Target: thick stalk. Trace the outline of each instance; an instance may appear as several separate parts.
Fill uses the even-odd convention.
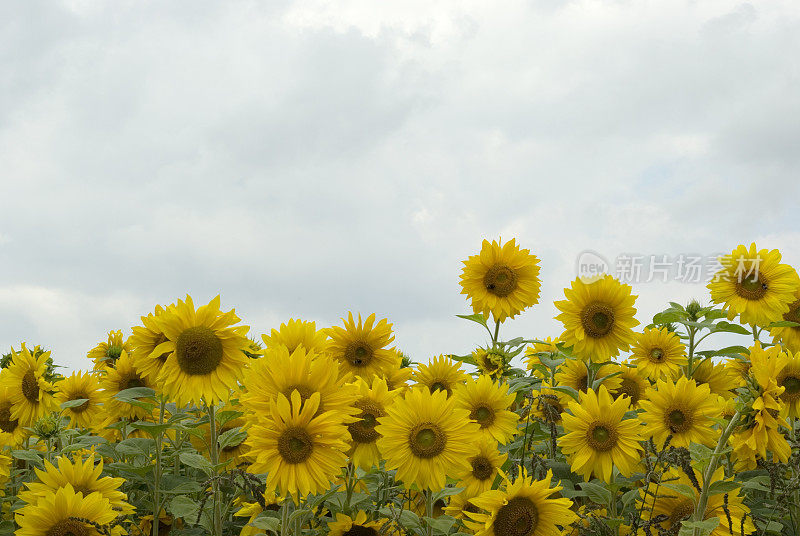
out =
[[[213,536],[222,536],[221,501],[219,486],[219,481],[216,477],[217,465],[219,461],[218,431],[217,430],[214,404],[208,405],[208,410],[210,429],[210,436],[209,453],[213,467],[212,482],[213,504]]]
[[[161,506],[161,501],[160,490],[162,471],[162,453],[163,431],[158,429],[155,439],[156,447],[156,456],[154,472],[153,515],[152,532],[152,536],[159,536],[158,532]],[[165,406],[166,401],[163,395],[160,398],[160,407],[158,424],[162,425],[164,420]]]
[[[696,330],[691,325],[688,329],[689,335],[688,358],[688,366],[687,377],[692,378],[693,371],[695,344],[695,338]]]
[[[431,519],[433,518],[433,492],[430,490],[425,490],[424,493],[426,504],[426,516],[430,519],[426,521],[426,536],[432,536],[433,532],[433,528],[429,521]]]
[[[501,322],[498,320],[496,320],[496,324],[494,332],[493,339],[492,339],[494,344],[497,344],[499,335],[499,330]]]

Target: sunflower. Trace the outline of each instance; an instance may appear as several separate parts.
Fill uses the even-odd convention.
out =
[[[531,415],[540,420],[546,423],[561,424],[561,414],[565,411],[568,401],[571,397],[558,390],[552,389],[550,382],[545,381],[540,384],[539,389],[532,391],[531,411]]]
[[[562,415],[565,433],[558,441],[574,472],[581,475],[588,481],[592,474],[606,482],[610,482],[613,465],[624,476],[630,476],[640,459],[639,453],[641,436],[639,418],[623,419],[631,406],[626,396],[613,400],[605,386],[601,385],[597,393],[591,389],[580,395],[580,402],[572,401],[569,405],[570,414]]]
[[[286,323],[282,323],[278,330],[272,329],[270,335],[263,335],[261,336],[266,348],[271,349],[282,346],[292,353],[300,346],[304,347],[309,353],[322,354],[327,353],[329,344],[327,331],[323,329],[317,330],[315,322],[310,322],[297,319],[291,319]]]
[[[153,313],[141,317],[142,325],[133,327],[129,343],[131,349],[129,353],[137,369],[151,384],[155,384],[162,367],[171,354],[170,345],[166,336],[158,324],[157,319],[166,311],[161,305],[157,305]],[[167,309],[175,306],[171,305]]]
[[[735,397],[735,389],[741,385],[737,371],[723,363],[715,363],[710,359],[705,359],[693,369],[691,377],[699,385],[707,384],[711,392],[727,400]]]
[[[380,464],[381,457],[376,443],[380,435],[375,429],[378,419],[386,415],[386,410],[397,395],[397,391],[389,391],[385,381],[380,378],[374,378],[370,387],[363,379],[357,383],[359,391],[358,396],[353,405],[361,412],[356,416],[359,420],[348,425],[352,446],[348,454],[353,464],[358,466],[367,471],[372,467]]]
[[[123,351],[114,368],[108,368],[100,380],[100,385],[108,396],[104,406],[110,415],[119,420],[123,419],[134,420],[146,418],[149,414],[147,409],[130,404],[122,400],[117,399],[115,395],[124,390],[139,387],[153,388],[153,386],[138,372],[126,351]]]
[[[785,345],[791,352],[800,352],[800,326],[787,326],[783,327],[777,327],[770,329],[770,334],[776,344],[779,341]],[[789,310],[783,314],[782,320],[793,322],[800,324],[800,289],[794,295],[795,300],[789,304]]]
[[[471,468],[458,475],[459,482],[456,487],[464,488],[462,492],[474,497],[491,488],[502,466],[508,458],[508,454],[499,454],[497,441],[489,437],[483,436],[477,442],[478,452],[468,458]]]
[[[637,335],[635,344],[633,345],[631,359],[643,375],[654,381],[660,378],[676,379],[681,371],[680,366],[687,365],[686,348],[680,341],[679,335],[664,328],[650,328]]]
[[[412,512],[419,517],[428,516],[426,500],[425,494],[414,489],[410,489],[404,494],[406,498],[403,502],[403,508]],[[447,505],[444,498],[437,498],[432,505],[432,511],[430,517],[434,519],[438,518],[445,514],[445,509]]]
[[[558,385],[570,387],[579,392],[586,392],[589,387],[588,385],[589,371],[586,363],[576,359],[566,359],[559,367],[555,375],[555,379]],[[620,387],[622,383],[621,375],[611,376],[618,370],[611,364],[601,365],[596,374],[596,378],[601,378],[603,383],[609,391],[614,391]]]
[[[383,370],[380,375],[373,376],[373,378],[367,381],[372,381],[376,378],[380,378],[385,381],[389,391],[397,391],[398,394],[402,394],[409,388],[407,383],[413,375],[413,368],[404,364],[404,357],[402,353],[396,350],[396,358],[395,366],[389,369]]]
[[[487,375],[496,378],[502,375],[510,359],[504,352],[496,348],[486,348],[478,347],[472,354],[472,358],[476,364],[478,371],[481,375]]]
[[[650,384],[646,377],[641,374],[637,367],[626,362],[615,366],[616,370],[622,373],[617,377],[621,382],[619,386],[611,392],[614,398],[622,396],[627,396],[633,409],[638,408],[640,402],[645,395],[645,391],[650,388]]]
[[[417,365],[417,369],[413,374],[414,381],[419,385],[425,386],[432,392],[441,390],[446,392],[448,397],[452,394],[456,387],[464,383],[468,376],[461,368],[461,363],[443,355],[434,358],[426,365],[421,363]]]
[[[344,439],[348,431],[342,421],[342,415],[334,411],[317,414],[321,398],[320,393],[316,392],[303,402],[299,391],[293,390],[289,399],[281,392],[270,403],[272,419],[253,425],[248,434],[248,443],[251,448],[251,455],[255,460],[248,470],[253,473],[267,473],[267,490],[279,489],[281,495],[291,494],[304,496],[310,493],[316,493],[329,489],[330,483],[347,461],[345,453],[348,447]]]
[[[264,492],[263,496],[265,507],[263,507],[257,502],[252,503],[242,502],[241,508],[233,515],[239,517],[248,517],[248,521],[241,531],[239,536],[257,536],[264,533],[263,529],[258,528],[250,525],[263,511],[276,511],[280,510],[280,506],[284,499],[279,497],[273,492]]]
[[[183,528],[183,520],[180,518],[174,518],[166,513],[166,511],[162,508],[159,514],[157,534],[160,536],[168,536],[173,529],[179,529]],[[141,518],[140,522],[137,528],[141,536],[149,536],[152,534],[153,514],[149,514]]]
[[[785,389],[780,395],[781,400],[785,403],[788,409],[788,416],[795,419],[800,417],[800,352],[792,354],[787,353],[787,359],[785,364],[778,373],[777,378],[777,384]]]
[[[351,311],[346,321],[343,317],[344,328],[337,326],[330,328],[328,332],[331,338],[329,350],[332,356],[342,364],[343,371],[352,373],[356,376],[369,380],[373,375],[381,376],[384,372],[393,368],[396,362],[396,354],[393,348],[386,348],[394,339],[392,332],[392,326],[387,319],[382,319],[375,325],[375,313],[371,314],[363,322],[359,313],[357,325]]]
[[[270,404],[282,393],[289,400],[293,391],[298,390],[302,400],[307,400],[315,392],[320,394],[318,413],[334,410],[350,422],[356,420],[351,417],[359,411],[351,404],[357,390],[353,385],[348,383],[352,378],[349,373],[342,374],[340,363],[329,357],[313,353],[301,345],[291,353],[284,345],[266,349],[262,358],[251,361],[249,369],[243,380],[246,391],[241,398],[242,404],[257,420],[263,417],[270,418],[272,413]]]
[[[60,456],[57,461],[58,468],[45,459],[44,464],[44,471],[34,467],[39,482],[29,482],[25,484],[27,489],[19,493],[19,498],[29,504],[34,505],[50,494],[68,486],[76,492],[81,492],[87,497],[92,493],[98,493],[109,502],[110,507],[121,515],[126,515],[134,513],[134,508],[128,503],[126,494],[118,489],[125,482],[125,478],[101,477],[104,465],[101,457],[96,465],[94,453],[82,460],[80,454],[76,453],[71,461],[67,456]]]
[[[12,357],[10,365],[0,375],[0,386],[8,389],[7,393],[12,403],[9,418],[17,420],[20,426],[30,426],[40,418],[53,411],[57,411],[58,407],[51,393],[54,389],[53,385],[44,378],[50,352],[43,352],[37,357],[33,356],[24,343],[22,343],[21,350],[18,354],[12,349]]]
[[[469,418],[480,426],[481,437],[490,438],[496,442],[503,444],[507,443],[517,431],[518,415],[508,409],[515,400],[515,394],[508,392],[508,384],[499,384],[486,375],[482,375],[475,379],[469,378],[466,383],[457,387],[454,393],[455,407],[469,411]]]
[[[231,390],[235,388],[248,361],[244,351],[250,346],[246,335],[249,328],[245,326],[231,327],[240,321],[233,310],[223,313],[220,309],[220,296],[215,297],[209,304],[195,309],[192,299],[187,294],[186,301],[179,300],[177,305],[154,319],[169,341],[159,346],[162,352],[172,352],[161,368],[157,382],[166,394],[178,405],[193,403],[198,406],[215,404],[228,399]]]
[[[475,514],[482,512],[479,508],[472,503],[472,499],[478,495],[473,495],[462,492],[458,494],[451,496],[449,503],[443,510],[444,514],[448,515],[453,518],[465,521],[470,521],[467,515],[467,512]]]
[[[665,520],[652,526],[652,533],[677,534],[681,528],[681,524],[694,514],[700,493],[687,474],[671,467],[661,478],[662,486],[648,488],[652,491],[646,495],[641,494],[638,500],[641,510],[649,513],[644,515],[652,520],[663,516]],[[710,494],[702,520],[718,518],[720,523],[711,531],[710,536],[739,536],[743,534],[753,534],[756,529],[752,522],[749,508],[743,504],[743,497],[739,495],[739,488],[723,493]],[[688,497],[677,493],[667,486],[679,486],[683,489],[694,489],[695,497]],[[718,467],[712,476],[711,483],[727,481],[724,477],[724,467]],[[694,473],[694,481],[702,488],[705,480],[702,472],[692,469]],[[657,490],[654,497],[653,489]]]
[[[99,343],[87,353],[87,357],[94,362],[94,370],[102,371],[106,368],[113,368],[122,351],[131,352],[131,347],[130,342],[126,341],[121,330],[108,331],[107,341]]]
[[[578,518],[570,509],[573,504],[571,500],[563,497],[555,498],[549,497],[561,490],[561,486],[551,487],[552,470],[548,470],[547,474],[543,480],[535,480],[523,469],[522,473],[513,484],[506,479],[502,490],[490,490],[470,500],[473,504],[486,513],[466,513],[473,521],[467,524],[472,527],[478,536],[558,536],[562,534],[561,528],[567,527]]]
[[[378,521],[370,521],[365,511],[359,510],[356,515],[352,517],[339,513],[336,514],[336,520],[328,523],[328,534],[331,536],[378,536],[381,532],[382,527],[391,521],[387,519],[382,519]]]
[[[502,322],[507,318],[512,318],[527,308],[538,303],[541,285],[539,259],[527,249],[520,249],[513,239],[503,245],[502,240],[489,242],[484,240],[479,254],[470,257],[465,261],[460,278],[461,294],[467,295],[474,312],[488,316],[490,312],[496,321]]]
[[[110,524],[119,514],[113,510],[107,499],[97,492],[85,495],[81,492],[76,492],[70,484],[66,485],[39,498],[35,504],[29,504],[16,511],[15,519],[20,528],[14,533],[18,536],[97,536],[101,534],[95,527]],[[117,534],[123,531],[112,530],[112,534]]]
[[[99,382],[95,376],[78,370],[56,383],[57,391],[55,396],[56,402],[60,405],[70,401],[84,399],[86,401],[79,405],[70,407],[63,410],[70,420],[70,426],[92,430],[96,429],[98,423],[102,421],[106,414],[103,406],[106,402],[108,397],[106,393],[101,391]]]
[[[525,351],[525,361],[527,370],[532,371],[533,375],[542,378],[542,372],[536,368],[542,365],[540,358],[543,355],[551,359],[555,359],[559,352],[557,345],[559,342],[559,338],[552,339],[548,337],[539,342],[537,342],[527,347]]]
[[[25,426],[21,425],[17,419],[11,417],[12,406],[11,391],[9,388],[0,385],[0,431],[4,434],[8,434],[7,441],[10,445],[17,447],[21,445],[30,434],[26,431]]]
[[[402,480],[407,490],[415,483],[419,488],[438,491],[444,488],[446,476],[455,476],[470,467],[468,459],[475,451],[474,438],[479,432],[479,426],[470,420],[469,411],[456,406],[455,400],[442,391],[431,392],[422,388],[413,388],[405,394],[404,398],[396,400],[387,410],[387,415],[378,419],[379,425],[374,429],[383,436],[377,440],[378,448],[386,460],[386,469],[397,469],[397,479]]]
[[[621,283],[609,275],[605,275],[587,284],[580,277],[572,282],[571,289],[564,290],[567,300],[556,301],[555,305],[562,313],[555,317],[564,324],[565,330],[559,338],[568,346],[572,347],[573,353],[582,359],[590,359],[596,362],[604,362],[619,354],[619,350],[628,350],[635,338],[632,328],[640,324],[634,317],[636,310],[633,306],[637,297],[631,294],[631,287]]]
[[[641,400],[640,405],[645,411],[641,416],[647,437],[652,437],[659,448],[663,447],[668,436],[672,437],[670,444],[675,447],[688,447],[692,443],[702,444],[710,447],[715,445],[720,430],[713,428],[715,418],[721,417],[722,409],[717,396],[712,394],[707,385],[698,385],[692,380],[682,376],[675,384],[670,380],[658,380],[655,387],[647,389],[646,400]]]

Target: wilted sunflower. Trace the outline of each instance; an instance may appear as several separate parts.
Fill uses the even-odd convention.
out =
[[[0,386],[0,432],[10,435],[11,445],[17,447],[21,445],[29,435],[24,426],[16,419],[11,417],[12,402],[10,394],[10,389],[6,387]]]
[[[477,513],[467,512],[467,516],[473,520],[466,524],[473,529],[477,536],[558,536],[562,534],[561,528],[566,528],[578,518],[571,510],[572,500],[563,497],[553,498],[550,496],[562,490],[561,486],[550,487],[553,471],[549,470],[544,480],[535,480],[524,470],[513,484],[506,479],[502,490],[490,490],[470,500],[476,507],[485,511]]]
[[[605,275],[587,284],[580,277],[571,283],[571,288],[563,289],[567,300],[556,301],[555,305],[562,313],[555,317],[564,324],[565,330],[559,339],[572,348],[573,353],[583,359],[590,359],[595,362],[605,362],[618,355],[620,350],[628,350],[635,338],[632,328],[640,324],[634,317],[636,310],[633,306],[637,297],[631,294],[631,287],[621,283],[609,275]]]
[[[425,386],[430,392],[440,391],[444,391],[449,397],[458,386],[462,385],[468,376],[461,368],[461,363],[443,355],[432,358],[427,365],[421,363],[417,365],[417,369],[413,374],[414,381],[419,385]]]
[[[477,441],[478,452],[468,458],[471,468],[458,475],[459,482],[456,487],[464,488],[463,493],[473,497],[491,488],[500,470],[507,459],[507,454],[500,454],[497,442],[491,438],[484,436]]]
[[[482,375],[475,379],[469,378],[466,383],[458,386],[454,392],[455,406],[469,411],[469,418],[480,426],[480,432],[481,436],[502,444],[507,443],[517,431],[518,415],[508,409],[515,400],[515,395],[508,392],[508,384],[499,384],[488,376]]]
[[[785,326],[781,327],[770,328],[770,334],[776,343],[779,341],[785,345],[791,352],[800,352],[800,326]],[[783,314],[782,320],[800,324],[800,289],[794,295],[795,300],[789,304],[789,310]]]
[[[130,352],[131,348],[130,342],[126,340],[121,330],[111,331],[108,332],[107,341],[99,343],[87,353],[87,357],[94,362],[94,370],[103,371],[106,367],[113,368],[122,351]]]
[[[69,407],[63,410],[64,414],[70,418],[70,426],[78,428],[93,430],[102,422],[107,414],[102,405],[108,400],[108,395],[100,389],[100,385],[97,379],[93,374],[77,371],[56,383],[57,391],[55,396],[56,402],[60,405],[67,402],[85,399],[83,403],[76,406]]]
[[[188,294],[185,301],[179,300],[177,305],[154,319],[169,341],[159,347],[164,351],[171,351],[158,376],[157,382],[166,394],[178,405],[193,403],[198,406],[215,404],[228,399],[231,390],[235,388],[248,359],[244,352],[250,345],[246,335],[249,328],[245,326],[231,327],[240,321],[233,310],[223,313],[220,309],[220,297],[216,296],[210,303],[196,309],[191,298]]]
[[[627,396],[633,409],[638,408],[640,402],[645,395],[646,390],[650,387],[650,383],[644,375],[642,375],[636,366],[629,364],[627,361],[615,366],[617,370],[622,372],[617,378],[621,381],[620,386],[611,391],[614,398],[621,396]]]
[[[675,384],[670,380],[658,380],[655,386],[647,390],[646,399],[640,401],[640,406],[646,411],[640,416],[645,425],[645,436],[653,438],[657,447],[662,448],[668,436],[671,436],[670,446],[687,448],[693,443],[711,446],[715,444],[720,432],[713,427],[714,419],[722,417],[722,409],[719,397],[711,393],[707,385],[697,385],[694,381],[681,376]]]
[[[0,375],[0,386],[8,389],[8,396],[12,403],[9,417],[18,421],[20,426],[30,426],[40,418],[53,411],[57,411],[58,407],[51,393],[54,389],[53,385],[44,378],[50,352],[44,352],[37,357],[33,356],[24,343],[21,344],[21,351],[17,354],[12,348],[12,359],[10,365]]]
[[[541,284],[539,277],[540,270],[538,258],[527,249],[520,249],[513,239],[503,245],[502,240],[489,242],[484,239],[479,255],[470,256],[465,262],[460,278],[461,294],[467,294],[474,312],[488,316],[490,312],[495,320],[501,322],[508,318],[512,318],[528,307],[538,303]]]
[[[636,341],[632,349],[631,361],[635,363],[642,374],[654,381],[660,378],[666,378],[673,379],[677,378],[681,371],[681,367],[688,363],[685,346],[681,342],[679,336],[665,328],[649,328],[636,336]]]
[[[29,504],[16,511],[15,519],[20,528],[14,533],[18,536],[98,536],[101,534],[94,525],[108,525],[119,515],[112,508],[107,499],[97,492],[85,495],[81,492],[76,492],[70,484],[66,485],[39,498],[35,504]],[[112,531],[112,534],[117,534],[121,531]]]
[[[327,333],[325,329],[317,330],[315,322],[311,321],[305,321],[298,319],[291,319],[286,323],[282,323],[278,330],[272,329],[270,335],[262,335],[261,337],[267,349],[271,349],[281,346],[285,347],[291,355],[298,347],[302,346],[307,352],[317,354],[323,354],[327,352],[329,343]]]
[[[566,386],[574,389],[579,392],[586,392],[589,387],[588,384],[589,371],[586,363],[576,359],[566,359],[559,367],[555,375],[556,383],[561,386]],[[596,379],[602,379],[602,383],[610,391],[614,391],[620,387],[622,380],[619,375],[611,375],[618,371],[613,364],[607,364],[601,366],[596,374]]]
[[[780,395],[781,400],[784,402],[788,410],[788,416],[793,419],[800,418],[800,352],[792,354],[787,353],[787,359],[784,366],[779,371],[777,377],[777,384],[785,389]]]
[[[336,520],[328,523],[328,531],[329,536],[378,536],[381,532],[382,527],[391,521],[387,519],[383,519],[376,521],[369,521],[367,514],[363,510],[359,510],[356,515],[352,517],[339,513],[336,514]]]
[[[629,400],[624,396],[613,400],[606,387],[601,385],[597,393],[591,389],[586,393],[581,393],[579,401],[571,401],[568,408],[572,414],[562,414],[565,433],[558,441],[574,472],[581,475],[588,481],[592,474],[606,482],[610,482],[613,466],[616,466],[623,476],[630,476],[640,459],[640,422],[637,418],[623,419],[630,408]]]
[[[558,336],[554,339],[548,337],[539,342],[537,342],[527,347],[525,351],[525,361],[527,370],[532,371],[534,376],[539,377],[543,377],[542,372],[535,368],[542,364],[540,359],[543,355],[551,359],[555,359],[559,352],[556,345],[559,341]]]
[[[479,432],[479,426],[469,420],[469,410],[456,407],[455,400],[443,391],[431,392],[427,389],[416,387],[408,391],[403,398],[395,401],[387,410],[387,415],[378,419],[379,425],[374,429],[383,436],[378,439],[378,448],[386,460],[386,469],[397,469],[397,479],[402,481],[407,490],[415,483],[419,488],[438,491],[444,488],[446,476],[454,476],[469,468],[468,458],[475,453],[474,438]]]
[[[161,369],[172,351],[167,338],[156,320],[166,311],[161,305],[157,305],[153,313],[141,317],[142,325],[133,327],[131,336],[128,341],[131,348],[129,352],[135,366],[142,376],[146,377],[151,384],[155,385]]]
[[[68,486],[76,492],[81,492],[86,496],[92,493],[99,493],[120,516],[134,513],[134,508],[128,503],[126,494],[119,490],[120,486],[125,482],[125,478],[101,477],[103,469],[103,462],[100,456],[96,465],[94,453],[82,461],[80,453],[75,453],[71,461],[67,456],[60,456],[57,461],[57,467],[45,459],[44,464],[44,470],[34,468],[39,481],[26,483],[26,490],[20,491],[19,498],[29,504],[34,505],[44,498],[56,491]]]
[[[722,267],[708,285],[713,303],[721,303],[728,314],[728,318],[733,319],[738,313],[742,323],[766,327],[771,323],[782,319],[783,315],[789,311],[790,305],[797,300],[796,294],[800,288],[800,279],[793,267],[780,263],[782,254],[777,250],[757,249],[754,242],[748,248],[741,244],[729,254],[719,258]]]
[[[298,391],[294,389],[289,400],[282,392],[270,403],[272,419],[253,425],[248,432],[248,443],[251,448],[250,456],[255,459],[249,470],[251,473],[267,473],[266,490],[277,489],[281,495],[305,496],[310,493],[318,493],[329,489],[330,483],[348,461],[345,453],[348,447],[344,439],[348,432],[342,421],[343,416],[334,410],[317,414],[320,402],[320,394],[315,392],[303,402]]]
[[[343,319],[344,327],[334,326],[328,332],[331,338],[329,349],[330,354],[341,363],[344,371],[369,380],[374,375],[380,376],[395,366],[396,360],[396,355],[393,348],[386,348],[394,339],[392,332],[392,324],[388,323],[387,319],[382,319],[375,325],[375,314],[370,314],[363,323],[360,313],[356,324],[351,311],[347,320]]]
[[[380,464],[381,457],[377,445],[377,441],[380,435],[375,429],[378,419],[386,415],[386,410],[399,393],[395,391],[389,391],[385,381],[380,378],[374,378],[370,387],[362,378],[357,384],[359,390],[354,405],[360,412],[356,416],[359,420],[348,425],[352,446],[348,454],[353,464],[360,467],[366,471],[372,467]]]
[[[125,390],[138,387],[152,388],[153,387],[136,369],[126,351],[123,351],[114,368],[109,368],[100,380],[100,385],[108,396],[104,406],[109,414],[117,419],[127,419],[131,420],[142,419],[149,415],[148,410],[128,403],[122,400],[117,399],[115,395]]]

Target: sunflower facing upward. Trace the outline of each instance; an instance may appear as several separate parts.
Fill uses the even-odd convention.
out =
[[[651,328],[638,335],[632,349],[631,361],[635,363],[640,372],[645,376],[654,381],[661,378],[675,379],[681,372],[680,368],[688,363],[685,346],[681,342],[677,334],[665,328]]]
[[[527,249],[520,249],[513,239],[502,246],[502,240],[489,242],[484,239],[479,255],[470,256],[465,262],[460,278],[461,294],[466,294],[470,300],[474,312],[488,316],[490,312],[496,321],[502,322],[507,318],[512,318],[527,308],[538,303],[541,283],[539,277],[540,270],[538,258]]]
[[[619,354],[619,350],[628,350],[634,339],[632,328],[640,324],[634,317],[636,310],[633,306],[637,297],[631,294],[631,287],[621,283],[609,275],[605,275],[587,284],[580,277],[571,283],[571,288],[563,289],[567,300],[557,301],[553,304],[562,312],[556,318],[564,324],[565,330],[559,338],[566,345],[572,347],[572,352],[582,359],[590,359],[595,362],[604,362]]]
[[[64,409],[64,414],[70,418],[70,426],[92,430],[96,428],[106,415],[103,405],[107,400],[108,394],[100,390],[100,384],[95,376],[78,370],[57,383],[56,401],[60,405],[69,401],[85,399],[82,404]]]
[[[454,395],[456,407],[469,411],[469,418],[480,426],[480,432],[483,438],[489,438],[498,443],[505,444],[513,437],[517,430],[518,415],[508,409],[515,400],[515,395],[508,392],[508,384],[499,384],[488,376],[482,375],[475,379],[469,378],[466,383],[457,388]]]
[[[396,354],[393,348],[387,348],[394,339],[392,332],[392,324],[388,323],[387,319],[382,319],[375,325],[375,313],[371,314],[363,322],[360,313],[356,324],[351,311],[347,320],[343,319],[344,327],[334,326],[328,332],[331,338],[329,349],[330,354],[341,363],[344,371],[349,372],[356,376],[365,378],[368,382],[373,375],[381,376],[388,370],[394,368],[396,361]]]
[[[250,347],[246,335],[249,328],[245,326],[231,327],[240,321],[233,310],[223,313],[220,309],[220,296],[215,297],[209,304],[195,309],[192,299],[187,294],[186,301],[179,300],[176,306],[155,318],[156,322],[168,339],[160,348],[172,352],[161,368],[157,381],[165,393],[178,405],[193,403],[198,406],[215,404],[228,399],[231,390],[235,388],[248,359],[243,351]]]
[[[50,352],[43,352],[36,358],[22,342],[21,351],[17,354],[12,348],[12,359],[10,365],[0,373],[0,387],[8,388],[8,393],[11,404],[10,418],[18,421],[21,426],[30,426],[40,418],[49,413],[59,409],[51,393],[54,389],[53,385],[44,378]]]

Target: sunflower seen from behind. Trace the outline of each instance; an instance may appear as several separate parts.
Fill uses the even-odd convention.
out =
[[[37,420],[53,411],[57,411],[58,407],[52,394],[54,387],[45,377],[50,352],[44,352],[36,356],[30,352],[23,342],[19,353],[12,350],[12,356],[10,365],[0,373],[0,386],[8,389],[7,393],[11,402],[10,419],[16,420],[19,425],[27,427],[33,425]]]
[[[444,391],[449,397],[458,386],[462,385],[468,376],[463,370],[461,363],[447,356],[441,355],[432,358],[428,364],[419,363],[413,374],[413,379],[417,384],[426,387],[430,392],[440,391]]]
[[[564,324],[565,330],[559,338],[578,357],[596,362],[604,362],[619,354],[620,350],[628,350],[634,339],[633,328],[640,323],[634,317],[636,311],[634,307],[636,296],[631,294],[631,287],[621,283],[610,275],[606,274],[587,283],[579,277],[573,281],[570,288],[564,289],[566,300],[556,301],[554,306],[562,312],[555,317]]]
[[[518,415],[509,409],[515,398],[515,394],[509,392],[508,384],[496,382],[486,375],[481,375],[476,379],[468,378],[466,382],[456,388],[454,396],[456,407],[468,410],[470,419],[479,425],[481,436],[502,444],[509,442],[516,432],[519,419]]]
[[[660,378],[676,379],[680,374],[682,366],[688,365],[688,359],[686,355],[686,347],[682,344],[678,335],[665,328],[648,328],[636,336],[636,341],[633,346],[631,360],[643,375],[654,381]]]
[[[16,511],[14,516],[19,528],[15,531],[16,536],[101,536],[96,526],[107,525],[117,518],[118,513],[113,510],[108,500],[97,492],[85,494],[81,492],[76,492],[70,484],[66,485],[41,497],[35,504],[28,504]],[[124,534],[122,527],[118,526],[111,529],[112,536]]]
[[[69,402],[83,400],[83,402],[63,409],[63,413],[69,418],[71,427],[93,430],[103,421],[107,414],[103,406],[108,398],[107,393],[101,390],[99,382],[96,376],[79,370],[64,378],[56,383],[57,392],[55,398],[60,407]]]
[[[328,331],[330,338],[329,351],[331,356],[340,362],[344,372],[349,372],[358,377],[362,377],[368,380],[373,376],[381,376],[386,371],[393,368],[396,362],[396,354],[393,347],[388,346],[395,340],[392,331],[392,326],[387,319],[382,319],[375,324],[376,317],[374,313],[362,321],[360,313],[356,322],[351,311],[346,319],[342,319],[344,327],[337,326],[331,327]]]

